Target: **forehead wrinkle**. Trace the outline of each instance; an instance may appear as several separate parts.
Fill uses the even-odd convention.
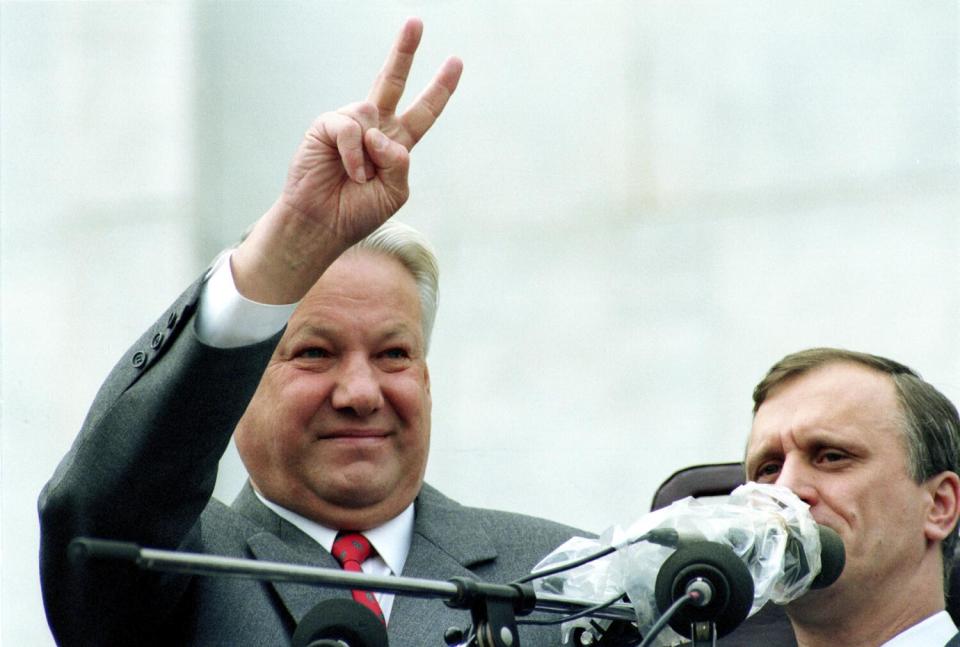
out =
[[[420,298],[414,279],[400,262],[392,257],[365,253],[343,255],[334,262],[306,295],[289,322],[292,339],[326,339],[339,343],[351,341],[368,345],[379,344],[408,335],[412,336],[414,348],[425,352],[423,320]]]
[[[785,454],[786,444],[802,448],[804,444],[804,437],[817,430],[813,426],[818,416],[809,413],[806,406],[799,404],[795,400],[778,400],[775,393],[764,403],[754,416],[754,424],[748,440],[746,455],[746,460],[755,461]],[[760,432],[757,427],[758,420],[765,425]]]
[[[414,290],[408,293],[404,286],[386,287],[382,285],[374,285],[361,290],[357,286],[337,283],[318,285],[304,298],[293,314],[318,326],[316,320],[341,317],[346,313],[350,313],[350,318],[355,319],[359,314],[387,321],[394,319],[400,320],[415,319],[415,323],[419,326],[422,316],[418,294]]]
[[[863,452],[869,451],[877,433],[898,433],[901,429],[902,411],[895,397],[890,411],[890,392],[882,374],[855,365],[833,364],[793,378],[773,391],[754,416],[754,424],[747,447],[746,458],[752,464],[761,459],[785,453],[785,446],[795,447],[803,452],[826,446],[842,446]],[[758,420],[765,424],[761,445],[756,445]],[[855,388],[851,388],[850,377],[868,378]],[[836,369],[853,369],[853,375],[837,376]]]
[[[296,327],[294,331],[294,336],[321,337],[326,337],[333,336],[334,332],[332,328],[330,327],[306,321]]]

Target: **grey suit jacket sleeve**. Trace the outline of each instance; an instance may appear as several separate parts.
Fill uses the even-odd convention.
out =
[[[77,535],[132,541],[159,548],[189,548],[196,542],[197,520],[212,494],[219,460],[280,336],[253,346],[225,350],[204,346],[194,336],[193,315],[202,282],[198,281],[186,291],[119,361],[101,388],[74,443],[40,495],[41,554],[40,569],[45,608],[51,628],[60,644],[144,644],[135,634],[148,635],[176,603],[187,579],[151,575],[102,564],[74,565],[67,560],[67,544]]]

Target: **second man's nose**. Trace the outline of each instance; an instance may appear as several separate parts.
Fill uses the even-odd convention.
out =
[[[812,507],[817,503],[816,489],[812,474],[799,458],[788,457],[783,463],[775,483],[789,489],[803,501]]]

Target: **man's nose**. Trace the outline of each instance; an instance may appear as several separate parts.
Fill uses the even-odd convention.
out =
[[[383,404],[383,396],[375,367],[364,357],[353,356],[345,359],[337,377],[337,381],[331,397],[332,406],[337,410],[343,412],[349,412],[358,417],[366,417],[380,409]]]
[[[811,470],[801,457],[791,456],[784,460],[775,483],[791,490],[803,501],[812,507],[817,503],[817,492]]]

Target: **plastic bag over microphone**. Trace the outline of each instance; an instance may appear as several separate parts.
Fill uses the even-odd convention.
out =
[[[769,601],[783,605],[805,594],[820,570],[821,548],[818,527],[809,512],[809,507],[786,487],[749,482],[735,489],[729,496],[704,499],[686,498],[645,515],[628,527],[611,526],[596,539],[572,538],[553,551],[533,569],[533,573],[583,558],[610,547],[616,549],[604,557],[535,581],[536,592],[562,595],[600,603],[625,593],[636,612],[639,630],[644,636],[660,615],[653,594],[658,573],[665,560],[686,541],[697,540],[715,542],[729,547],[746,564],[754,582],[754,598],[750,616]],[[658,645],[672,645],[680,637],[669,628],[658,636]],[[589,619],[564,624],[564,635],[579,626],[587,626]]]

